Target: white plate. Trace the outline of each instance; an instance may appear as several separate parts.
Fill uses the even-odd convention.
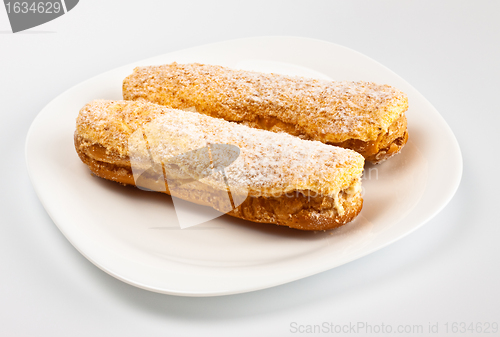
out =
[[[116,69],[90,79],[66,91],[46,106],[34,120],[27,137],[26,156],[30,176],[36,191],[51,218],[75,248],[102,270],[125,282],[152,291],[183,296],[209,296],[240,293],[271,287],[309,276],[335,267],[369,254],[407,235],[437,214],[449,201],[458,187],[462,171],[462,161],[459,146],[452,132],[441,116],[421,94],[392,71],[362,54],[341,46],[321,41],[294,37],[264,37],[223,42],[170,53]],[[137,66],[174,62],[197,62],[342,80],[363,80],[391,84],[409,95],[410,108],[408,114],[409,141],[402,153],[378,166],[366,166],[364,180],[364,209],[355,221],[339,229],[326,232],[303,232],[273,225],[257,224],[225,216],[195,227],[180,230],[170,197],[159,193],[146,192],[93,177],[77,156],[73,146],[73,134],[78,111],[86,103],[96,98],[121,99],[121,81]]]

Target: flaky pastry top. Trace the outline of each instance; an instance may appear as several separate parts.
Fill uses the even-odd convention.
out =
[[[256,118],[248,114],[276,118],[285,123],[298,126],[307,133],[308,138],[327,143],[338,143],[350,139],[358,139],[364,141],[375,141],[380,134],[387,132],[389,126],[408,109],[407,95],[393,87],[369,82],[331,81],[231,69],[226,67],[194,63],[190,64],[171,63],[166,65],[139,67],[135,68],[133,73],[124,80],[124,99],[143,99],[177,108],[184,109],[195,107],[197,111],[220,117],[237,122],[244,122]]]
[[[127,159],[143,169],[152,162],[171,164],[171,159],[175,157],[175,165],[187,175],[209,185],[223,189],[229,184],[231,191],[239,191],[246,192],[250,195],[271,196],[292,191],[307,191],[324,194],[335,194],[359,182],[363,169],[364,160],[362,156],[351,150],[330,146],[317,141],[302,140],[284,133],[276,133],[257,129],[192,112],[167,108],[153,103],[134,101],[116,101],[96,100],[84,106],[77,117],[76,134],[86,144],[96,144],[105,148],[108,154]],[[210,165],[204,160],[193,155],[183,158],[183,154],[208,146],[214,144],[229,144],[239,148],[239,156],[222,170],[215,170],[218,163],[224,163],[224,157],[234,156],[234,147],[227,148],[228,154],[224,153],[225,149],[211,153]],[[215,173],[209,176],[201,173],[211,169]]]

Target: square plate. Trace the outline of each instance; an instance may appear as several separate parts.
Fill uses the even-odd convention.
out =
[[[462,172],[462,159],[458,144],[451,130],[436,110],[419,92],[393,72],[370,58],[348,48],[322,41],[292,37],[260,37],[212,44],[174,52],[131,64],[99,75],[73,87],[56,98],[42,110],[31,125],[26,142],[26,159],[31,180],[42,203],[54,222],[76,249],[97,266],[111,275],[134,286],[161,293],[186,296],[210,296],[240,293],[276,286],[327,270],[369,254],[407,235],[437,214],[450,200],[458,187]],[[194,227],[179,229],[171,198],[164,194],[147,192],[93,177],[77,156],[73,143],[76,116],[81,107],[93,99],[121,99],[122,80],[137,66],[170,63],[174,61],[181,63],[196,62],[222,65],[231,67],[339,80],[361,80],[389,84],[407,93],[411,105],[407,113],[410,140],[400,154],[379,165],[366,165],[363,180],[364,208],[356,220],[340,228],[324,232],[304,232],[274,225],[252,223],[225,215]]]

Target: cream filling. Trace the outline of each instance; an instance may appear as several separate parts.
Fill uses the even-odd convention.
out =
[[[350,185],[347,189],[339,191],[334,197],[334,207],[336,208],[337,212],[341,217],[345,214],[345,210],[340,200],[340,196],[341,192],[346,194],[346,198],[348,202],[351,202],[354,197],[359,193],[362,191],[360,178],[359,180],[359,177],[354,183]]]

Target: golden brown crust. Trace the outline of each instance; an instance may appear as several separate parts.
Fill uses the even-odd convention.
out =
[[[381,132],[374,141],[364,141],[357,139],[351,139],[341,142],[336,143],[332,142],[328,142],[327,144],[353,150],[361,154],[368,161],[372,163],[377,164],[385,160],[398,153],[406,143],[408,138],[407,123],[406,116],[403,114],[391,124],[386,132]],[[288,124],[282,122],[273,117],[259,117],[250,122],[244,122],[241,124],[256,128],[276,132],[285,132],[292,135],[297,136],[303,139],[311,139],[305,135],[306,133],[298,127]]]
[[[256,197],[248,196],[243,203],[227,214],[235,217],[254,222],[275,224],[303,230],[325,230],[339,227],[351,221],[358,215],[362,208],[363,200],[360,193],[351,194],[347,192],[340,192],[339,200],[345,212],[340,216],[335,207],[335,201],[332,197],[320,195],[308,195],[307,191],[295,191],[295,193],[289,193],[276,197]],[[126,185],[137,186],[128,160],[115,155],[106,154],[106,150],[98,145],[88,146],[84,140],[75,133],[75,146],[77,153],[80,158],[96,176]],[[198,184],[198,190],[191,189],[182,195],[183,199],[199,204],[212,207],[223,201],[217,200],[221,195],[214,194],[212,189],[204,188],[203,184]],[[143,181],[141,187],[156,190],[155,185],[157,181]],[[171,194],[166,183],[164,193]],[[103,161],[94,160],[93,157],[101,157]],[[114,160],[117,164],[110,164]]]
[[[375,141],[370,141],[366,142],[359,140],[352,139],[339,143],[330,143],[330,145],[338,146],[351,149],[359,153],[364,156],[366,160],[376,164],[385,160],[398,153],[406,143],[408,139],[407,124],[406,116],[403,114],[402,116],[393,122],[386,132],[379,135]]]
[[[317,230],[335,228],[352,220],[360,212],[362,205],[360,179],[363,167],[363,157],[353,151],[327,146],[321,143],[302,140],[286,134],[277,134],[259,130],[197,114],[165,108],[151,103],[119,101],[95,101],[82,108],[78,117],[75,135],[75,147],[79,156],[95,175],[124,184],[140,186],[170,194],[183,199],[203,205],[207,205],[236,217],[256,222],[272,223],[307,230]],[[225,186],[206,178],[196,178],[189,166],[192,161],[165,164],[165,158],[171,158],[174,150],[184,153],[203,144],[200,140],[212,143],[236,144],[241,151],[238,159],[224,169],[228,173]],[[234,199],[239,196],[237,186],[240,181],[248,187],[248,192],[241,197],[236,208],[228,209],[223,202],[230,192]],[[139,164],[148,162],[150,168],[137,177],[130,156],[140,156]],[[130,141],[138,131],[141,137],[147,134],[147,147],[141,150],[139,144]],[[169,190],[164,177],[173,172],[178,176]],[[310,155],[310,161],[297,160],[305,155]],[[183,132],[190,128],[180,139],[175,132]],[[300,165],[292,169],[294,163]],[[184,185],[186,179],[192,181]],[[231,185],[226,184],[235,178]],[[192,126],[199,125],[199,130]]]
[[[179,109],[189,109],[200,113],[257,128],[275,132],[285,132],[303,139],[314,140],[351,149],[361,154],[369,161],[376,163],[380,162],[399,152],[406,142],[407,137],[406,118],[404,114],[408,107],[407,95],[387,85],[379,85],[368,82],[334,82],[236,70],[213,65],[172,63],[168,65],[136,68],[123,82],[123,98],[129,100],[143,100]]]
[[[77,134],[90,145],[97,144],[104,147],[106,154],[113,154],[120,158],[113,158],[111,164],[120,159],[127,159],[132,148],[135,157],[139,157],[139,162],[135,162],[134,167],[141,166],[146,169],[152,160],[158,163],[170,157],[212,144],[233,144],[242,150],[237,160],[225,169],[233,188],[242,185],[249,188],[250,195],[272,196],[276,194],[298,189],[307,189],[320,193],[335,193],[349,185],[354,177],[362,176],[364,158],[353,151],[326,145],[319,142],[301,140],[284,133],[274,133],[256,129],[195,113],[172,109],[148,102],[130,101],[114,101],[96,100],[83,107],[77,119]],[[193,173],[191,160],[186,160],[183,165],[184,172],[189,171]],[[143,135],[147,136],[147,146],[144,142]],[[222,186],[213,180],[214,185]],[[194,162],[201,166],[205,164]],[[135,139],[138,134],[140,139]]]

